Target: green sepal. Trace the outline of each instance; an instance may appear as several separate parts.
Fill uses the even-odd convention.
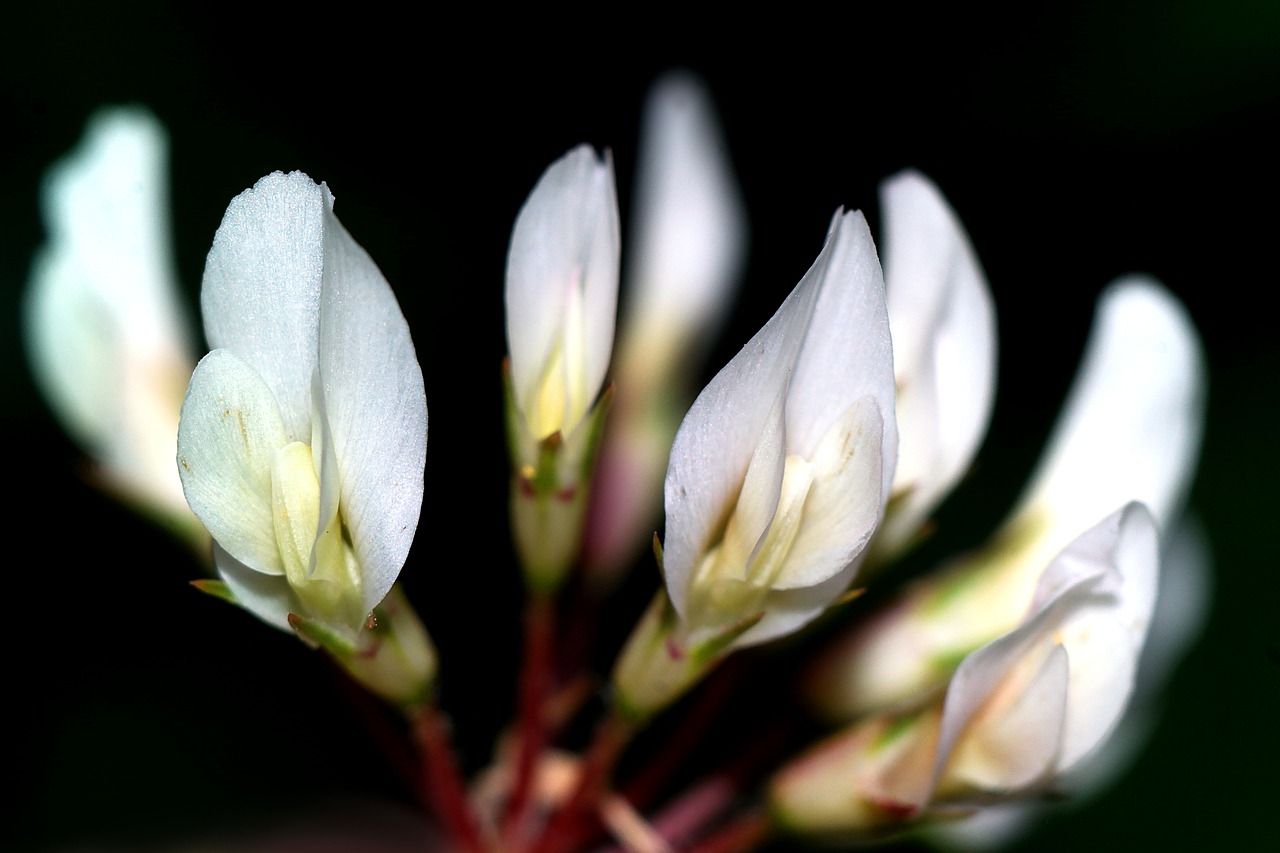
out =
[[[720,657],[724,655],[733,642],[761,621],[765,614],[764,610],[724,627],[716,634],[700,643],[696,648],[690,650],[690,654],[698,663],[708,667]]]
[[[680,620],[664,588],[659,591],[632,632],[616,662],[612,678],[617,708],[624,719],[636,724],[642,724],[667,707],[699,682],[728,652],[735,641],[764,617],[763,611],[727,626],[693,648],[682,648]]]
[[[512,467],[511,513],[514,543],[527,588],[537,593],[554,593],[562,584],[577,561],[581,548],[590,488],[605,419],[614,397],[613,385],[607,387],[584,419],[567,435],[557,432],[538,441],[532,436],[516,404],[508,360],[503,364],[506,430]]]
[[[211,579],[198,579],[190,582],[191,586],[210,596],[239,606],[240,604],[227,584],[221,580]]]
[[[357,650],[356,644],[349,638],[318,621],[295,613],[289,613],[287,618],[290,626],[304,643],[314,648],[322,648],[331,654],[341,659],[353,655]]]

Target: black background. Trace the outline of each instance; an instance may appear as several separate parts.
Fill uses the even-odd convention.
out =
[[[1124,2],[1052,6],[1012,18],[982,11],[852,5],[842,13],[734,13],[694,26],[683,12],[643,4],[572,14],[428,11],[425,23],[360,6],[326,14],[320,8],[54,4],[0,13],[0,323],[2,418],[9,502],[3,593],[10,622],[3,754],[10,781],[5,837],[24,850],[179,848],[230,829],[249,831],[356,802],[405,803],[405,794],[321,657],[186,585],[199,568],[179,547],[81,482],[77,450],[62,436],[27,374],[16,307],[41,230],[36,197],[42,170],[77,141],[88,113],[103,103],[146,103],[169,127],[172,145],[172,203],[179,269],[193,306],[208,245],[229,199],[270,171],[301,169],[334,189],[339,216],[392,282],[414,332],[431,415],[424,516],[402,580],[442,650],[442,692],[468,770],[483,766],[491,739],[511,713],[520,599],[507,541],[499,368],[505,346],[501,313],[505,250],[516,211],[544,167],[579,141],[613,149],[625,230],[641,103],[651,81],[672,66],[694,69],[712,89],[749,209],[753,240],[745,291],[710,362],[720,366],[772,312],[814,258],[836,206],[862,207],[876,226],[876,183],[901,167],[916,166],[938,182],[967,226],[996,296],[1001,346],[997,411],[976,472],[942,516],[941,543],[973,545],[1001,518],[1035,456],[1073,373],[1099,290],[1120,273],[1152,272],[1187,304],[1203,335],[1212,373],[1205,446],[1192,500],[1214,548],[1215,581],[1209,625],[1173,681],[1155,738],[1128,774],[1099,800],[1045,822],[1025,850],[1273,848],[1280,658],[1280,596],[1275,541],[1277,368],[1274,312],[1280,13],[1267,3]],[[641,601],[657,582],[648,563],[628,589]],[[770,709],[740,703],[726,712],[740,720]]]

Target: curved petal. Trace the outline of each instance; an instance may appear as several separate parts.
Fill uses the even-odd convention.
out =
[[[634,231],[630,241],[626,343],[635,359],[652,362],[655,349],[670,357],[687,357],[689,348],[703,349],[729,306],[731,292],[737,284],[746,258],[747,234],[745,210],[708,92],[700,81],[688,72],[675,72],[657,82],[646,102],[636,177]]]
[[[1048,755],[1056,773],[1068,768],[1099,743],[1117,720],[1131,693],[1134,670],[1154,604],[1157,555],[1154,521],[1143,505],[1133,503],[1114,513],[1079,536],[1048,565],[1040,578],[1031,612],[1021,626],[968,655],[956,670],[947,689],[938,756],[939,774],[977,728],[985,742],[982,751],[988,756]],[[1014,725],[1005,718],[1026,690],[1035,690],[1047,728],[1037,729],[1022,718],[1023,710],[1015,710]],[[1061,648],[1067,684],[1059,692],[1045,660]],[[994,779],[1000,774],[988,763],[971,769],[978,777]],[[1066,706],[1060,709],[1043,708],[1042,699],[1060,694]],[[997,747],[991,737],[1030,737],[1026,743],[1012,743]],[[1013,763],[1004,768],[1010,779],[1024,773]],[[1045,737],[1053,737],[1051,751]]]
[[[667,585],[674,602],[719,538],[737,530],[739,507],[777,507],[790,479],[758,483],[748,473],[769,436],[784,436],[784,465],[803,480],[787,498],[789,521],[776,537],[771,522],[753,548],[751,580],[772,603],[775,591],[819,587],[831,596],[819,603],[809,594],[789,596],[796,607],[765,618],[736,644],[774,636],[773,631],[810,620],[841,591],[826,583],[834,577],[851,578],[846,570],[881,517],[892,464],[892,425],[880,422],[885,411],[892,412],[892,360],[880,273],[866,224],[860,214],[837,212],[817,260],[771,319],[699,395],[676,436],[666,483],[667,535],[664,550]],[[785,428],[769,427],[780,397],[785,400]],[[759,573],[753,563],[768,550],[768,568]],[[757,493],[768,484],[769,494]]]
[[[290,441],[272,391],[252,367],[227,350],[213,350],[197,366],[183,404],[177,442],[178,471],[189,506],[220,546],[238,561],[259,572],[280,576],[284,571],[274,531],[271,477],[271,456]]]
[[[1119,577],[1117,589],[1093,606],[1076,608],[1058,623],[1055,638],[1067,651],[1070,662],[1070,681],[1063,747],[1058,770],[1066,771],[1099,744],[1116,725],[1132,693],[1138,661],[1145,641],[1155,604],[1159,558],[1155,520],[1143,504],[1132,503],[1099,525],[1112,539],[1108,560]]]
[[[784,301],[775,314],[699,394],[683,420],[673,442],[664,486],[666,523],[663,547],[665,580],[674,605],[683,594],[706,551],[715,544],[739,500],[750,465],[770,423],[771,414],[778,415],[778,402],[786,397],[788,382],[816,301],[820,275],[813,275],[813,269],[825,268],[828,253],[825,249],[811,270]]]
[[[1113,283],[1100,299],[1095,322],[1075,384],[1021,505],[1023,512],[1042,513],[1050,518],[1056,538],[1063,539],[1131,499],[1149,506],[1161,529],[1166,528],[1180,507],[1196,462],[1203,420],[1206,369],[1198,336],[1184,309],[1171,294],[1150,277],[1130,276]]]
[[[882,494],[887,501],[898,454],[892,345],[881,269],[868,226],[860,211],[836,212],[822,254],[797,288],[817,287],[818,294],[795,366],[787,408],[788,452],[810,458],[828,430],[859,399],[870,396],[878,408],[884,424],[880,449],[881,457]]]
[[[218,229],[206,262],[200,301],[209,346],[232,350],[261,375],[276,398],[291,440],[310,442],[311,402],[311,377],[316,367],[320,289],[324,260],[324,230],[332,200],[328,193],[300,171],[287,175],[277,172],[263,178],[232,201]]]
[[[233,557],[214,541],[213,548],[214,561],[219,575],[231,591],[238,604],[266,623],[286,631],[292,631],[288,621],[288,614],[306,612],[284,575],[268,575],[250,568]]]
[[[975,788],[977,793],[1003,794],[1030,787],[1051,772],[1061,748],[1068,697],[1068,655],[1061,646],[1050,646],[1044,655],[1025,655],[1004,677],[1003,682],[993,695],[985,698],[982,709],[948,758],[940,787],[958,786],[961,792]]]
[[[547,168],[517,216],[508,253],[505,296],[511,376],[517,403],[538,439],[557,431],[571,432],[593,402],[607,371],[614,335],[619,268],[619,222],[611,157],[599,161],[590,146],[580,145]],[[562,392],[544,400],[543,385],[549,370],[565,374],[556,387]]]
[[[376,265],[326,207],[324,230],[324,274],[320,301],[318,377],[322,392],[317,404],[317,421],[325,427],[321,467],[322,495],[331,502],[335,476],[340,492],[340,506],[363,572],[362,594],[368,611],[390,590],[404,563],[418,525],[423,496],[428,417],[423,379],[407,323],[392,291]]]
[[[989,425],[994,399],[996,371],[995,310],[985,277],[962,225],[935,185],[920,173],[908,169],[883,182],[880,192],[883,212],[883,257],[898,390],[897,411],[901,439],[894,491],[907,493],[882,533],[891,548],[909,538],[967,470]]]

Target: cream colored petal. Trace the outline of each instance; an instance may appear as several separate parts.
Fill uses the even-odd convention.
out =
[[[966,729],[949,757],[939,784],[940,790],[956,789],[955,798],[982,800],[984,794],[997,795],[1012,793],[1034,785],[1052,771],[1061,748],[1068,700],[1068,662],[1066,650],[1053,644],[1042,654],[1027,654],[1006,673],[1000,686],[986,700]]]
[[[230,555],[253,570],[277,576],[284,573],[274,530],[271,482],[271,461],[275,452],[290,442],[276,401],[265,381],[249,365],[227,350],[214,350],[202,359],[192,377],[182,411],[177,444],[178,470],[189,505],[220,546]]]
[[[883,424],[878,407],[872,398],[866,397],[857,402],[836,422],[818,447],[811,461],[815,476],[804,503],[802,523],[782,570],[770,585],[777,590],[807,587],[823,582],[840,572],[858,556],[874,532],[883,510],[881,441]]]

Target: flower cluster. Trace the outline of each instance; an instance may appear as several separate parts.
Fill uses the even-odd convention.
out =
[[[301,172],[269,174],[231,201],[208,254],[199,300],[209,352],[194,367],[180,326],[163,233],[163,136],[154,120],[135,110],[96,118],[78,160],[61,165],[48,182],[51,243],[33,266],[28,332],[33,363],[57,409],[115,491],[187,525],[211,572],[195,584],[329,655],[357,682],[398,709],[423,763],[422,795],[443,833],[438,849],[548,853],[591,848],[608,836],[628,850],[751,850],[775,835],[854,845],[917,829],[941,832],[1029,806],[1048,790],[1081,791],[1132,701],[1166,566],[1190,562],[1176,543],[1200,439],[1205,377],[1196,331],[1174,296],[1148,276],[1123,277],[1104,292],[1081,370],[1039,467],[1006,523],[983,545],[910,582],[874,608],[848,603],[868,586],[895,585],[891,569],[929,534],[932,515],[969,470],[985,437],[996,392],[995,307],[975,250],[937,186],[913,170],[883,182],[879,245],[861,212],[836,209],[816,259],[766,323],[696,396],[691,382],[740,280],[746,248],[745,213],[707,94],[696,79],[676,74],[656,86],[648,107],[626,279],[612,157],[582,144],[548,166],[514,219],[507,259],[505,388],[513,567],[528,593],[518,711],[490,766],[469,781],[458,769],[434,688],[439,663],[430,636],[397,582],[420,522],[427,446],[427,397],[409,325],[380,269],[336,217],[333,193]],[[674,714],[729,658],[782,641],[801,678],[782,684],[827,733],[784,743],[751,769],[708,767],[719,794],[693,793],[660,814],[616,786],[618,760],[650,724]],[[565,705],[586,665],[564,642],[566,610],[589,622],[657,526],[654,548],[662,583],[615,658],[594,739],[577,749],[564,737]],[[90,387],[74,378],[90,368],[104,379]],[[615,337],[620,282],[629,296]],[[184,397],[169,378],[189,375]]]

